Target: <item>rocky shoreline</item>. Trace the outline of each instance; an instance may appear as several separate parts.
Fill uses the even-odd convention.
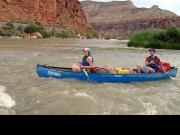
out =
[[[56,27],[51,27],[45,26],[39,22],[31,23],[27,24],[29,23],[11,22],[6,22],[1,21],[0,24],[0,39],[4,38],[19,39],[25,38],[30,39],[48,38],[78,38],[82,39],[87,38],[93,38],[98,37],[96,34],[96,33],[91,32],[87,35],[85,36],[78,32],[73,30]]]

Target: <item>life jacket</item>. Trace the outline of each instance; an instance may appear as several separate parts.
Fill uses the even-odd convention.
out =
[[[159,63],[158,62],[159,60],[157,56],[153,57],[155,58],[149,57],[148,58],[148,62],[149,62],[153,61],[154,63],[155,64],[151,64],[148,66],[154,69],[159,68]]]
[[[82,65],[85,66],[90,66],[87,60],[90,56],[91,57],[93,62],[93,58],[90,54],[89,56],[84,56],[82,60]]]

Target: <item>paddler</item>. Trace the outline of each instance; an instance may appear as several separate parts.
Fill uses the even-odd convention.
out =
[[[156,50],[154,48],[150,48],[149,50],[150,54],[150,56],[146,58],[145,65],[146,66],[142,66],[138,65],[137,67],[138,71],[138,73],[156,73],[158,71],[163,71],[163,69],[160,58],[157,56],[155,56]]]
[[[92,56],[91,55],[91,50],[89,48],[85,48],[81,51],[83,51],[83,55],[84,55],[82,59],[82,62],[80,62],[77,64],[73,64],[72,68],[73,72],[81,72],[82,69],[86,69],[86,72],[87,70],[90,74],[92,72],[93,68],[93,61],[94,61]]]

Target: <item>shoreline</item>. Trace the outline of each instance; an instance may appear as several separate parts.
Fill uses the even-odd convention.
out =
[[[48,38],[31,38],[17,37],[18,38],[14,37],[0,37],[0,40],[31,40],[29,39],[36,40],[73,40],[71,39],[78,40],[95,40],[110,41],[119,41],[126,42],[130,40],[123,40],[115,39],[111,39],[97,38],[87,39],[89,38],[58,38],[54,37]]]
[[[17,46],[16,44],[19,42],[19,44],[18,46],[25,46],[27,47],[32,45],[37,46],[47,46],[47,44],[54,42],[55,45],[58,46],[72,46],[73,43],[74,48],[79,48],[88,47],[94,49],[92,50],[99,49],[102,51],[106,51],[115,52],[113,51],[120,52],[125,51],[132,52],[143,51],[143,52],[147,50],[149,48],[135,47],[128,47],[128,41],[130,40],[124,40],[112,39],[108,40],[104,39],[88,39],[70,38],[63,39],[61,38],[51,38],[33,39],[25,38],[17,39],[7,38],[4,38],[0,39],[0,47]],[[171,53],[175,51],[179,52],[180,50],[164,49],[157,49],[160,53],[163,52],[171,52]],[[90,43],[92,42],[90,41],[95,41],[96,43],[95,45]],[[62,42],[63,40],[63,44]]]

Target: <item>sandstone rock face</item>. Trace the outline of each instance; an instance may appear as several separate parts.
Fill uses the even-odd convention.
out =
[[[32,22],[36,21],[41,22],[46,25],[62,27],[62,28],[66,28],[74,30],[84,34],[90,31],[91,30],[90,26],[88,26],[87,22],[86,17],[82,8],[81,3],[77,0],[1,0],[0,3],[0,20],[3,21],[7,21],[12,20],[26,22]]]
[[[160,9],[157,5],[156,5],[151,8],[138,8],[129,0],[128,1],[124,1],[104,2],[98,2],[86,1],[82,2],[83,7],[87,17],[87,20],[96,31],[106,36],[117,37],[126,37],[130,35],[135,31],[143,29],[154,28],[165,28],[170,26],[171,25],[175,24],[179,26],[180,26],[179,22],[180,18],[175,14],[169,11]]]
[[[101,35],[110,37],[114,38],[121,37],[128,37],[134,33],[136,31],[143,30],[141,29],[158,28],[162,28],[164,29],[169,27],[170,26],[175,25],[180,27],[180,17],[173,17],[169,18],[169,17],[167,18],[160,18],[144,20],[139,20],[129,21],[121,22],[103,23],[91,23],[92,27],[101,34]]]

